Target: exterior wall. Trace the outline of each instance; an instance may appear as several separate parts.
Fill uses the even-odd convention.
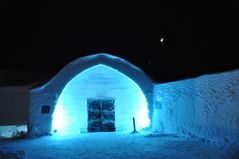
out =
[[[56,119],[54,117],[53,122],[55,126],[67,127],[60,132],[62,134],[76,134],[80,132],[87,132],[88,120],[87,99],[93,98],[108,99],[115,99],[115,123],[116,131],[126,130],[127,131],[133,131],[133,124],[132,120],[134,116],[136,120],[136,125],[138,129],[148,126],[149,121],[148,116],[148,108],[146,99],[144,95],[138,86],[130,79],[126,76],[119,72],[111,68],[104,65],[97,65],[86,70],[78,75],[67,84],[64,89],[60,96],[57,104],[55,110],[60,113],[55,113]]]
[[[49,134],[51,130],[52,120],[52,116],[55,109],[55,106],[59,96],[68,82],[80,73],[89,68],[96,65],[101,64],[111,67],[117,70],[132,79],[141,88],[143,92],[146,97],[146,99],[149,104],[149,116],[152,117],[152,107],[151,103],[153,103],[152,96],[152,81],[145,75],[143,71],[138,68],[127,61],[117,57],[107,54],[95,54],[97,55],[92,55],[75,60],[70,63],[57,74],[49,82],[42,86],[31,90],[30,101],[30,107],[29,112],[30,110],[29,125],[29,134],[33,136],[38,135],[44,135]],[[50,105],[50,114],[41,114],[41,105],[46,105]]]
[[[55,105],[57,101],[57,96],[55,92],[51,92],[50,90],[37,90],[30,94],[30,103],[29,114],[30,112],[29,118],[28,131],[30,136],[36,136],[49,135],[50,131],[51,131],[52,121],[52,113],[53,115]],[[42,114],[41,111],[41,106],[43,105],[49,105],[50,107],[50,113],[46,114]]]
[[[164,133],[176,133],[194,138],[199,138],[204,141],[217,143],[218,145],[225,146],[238,147],[239,139],[239,70],[213,75],[207,75],[192,79],[181,81],[164,84],[158,84],[154,86],[154,107],[153,124],[154,130]]]
[[[1,87],[0,90],[0,125],[16,125],[27,124],[28,120],[29,99],[29,91],[28,87]]]

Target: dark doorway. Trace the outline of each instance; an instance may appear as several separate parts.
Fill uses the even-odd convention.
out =
[[[87,103],[88,111],[88,132],[110,132],[115,131],[115,115],[114,104],[114,100],[110,99],[88,99]]]

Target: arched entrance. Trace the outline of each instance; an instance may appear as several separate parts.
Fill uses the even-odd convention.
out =
[[[52,131],[59,135],[64,135],[77,134],[81,132],[104,131],[133,131],[132,117],[136,118],[136,128],[141,129],[149,126],[150,122],[149,118],[148,105],[147,101],[140,87],[131,79],[122,73],[113,68],[102,64],[97,65],[89,68],[80,73],[67,83],[59,97],[53,114]]]
[[[132,117],[135,117],[137,129],[145,127],[152,118],[152,104],[153,98],[152,91],[153,85],[151,79],[139,68],[124,59],[109,54],[101,53],[84,57],[74,60],[68,64],[60,71],[47,83],[31,90],[31,99],[29,111],[29,134],[35,136],[46,135],[53,132],[57,132],[54,134],[76,134],[82,132],[87,132],[89,127],[89,117],[95,124],[94,117],[97,117],[96,112],[100,111],[99,117],[104,118],[98,123],[104,126],[112,124],[106,129],[113,131],[128,130],[132,131]],[[96,127],[89,131],[104,131],[104,128]],[[109,112],[111,111],[110,117],[106,118],[109,121],[105,121],[104,114]],[[95,109],[92,105],[97,105]],[[92,113],[88,111],[92,109]]]

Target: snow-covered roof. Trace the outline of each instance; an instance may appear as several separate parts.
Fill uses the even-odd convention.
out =
[[[133,80],[140,86],[142,90],[148,92],[145,90],[153,88],[152,87],[152,82],[150,78],[138,67],[127,61],[119,57],[115,56],[105,53],[98,53],[100,54],[96,54],[87,56],[74,60],[68,64],[60,71],[49,81],[46,83],[38,87],[32,89],[32,92],[37,91],[39,91],[46,88],[56,89],[58,87],[62,87],[67,84],[67,82],[81,72],[91,67],[99,64],[103,64],[113,68],[121,72],[129,77]]]

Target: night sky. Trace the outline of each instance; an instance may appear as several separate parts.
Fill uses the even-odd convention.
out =
[[[13,70],[26,71],[43,74],[51,76],[56,73],[72,60],[88,55],[98,53],[109,53],[118,56],[127,60],[139,67],[155,81],[162,82],[166,82],[195,77],[200,75],[227,71],[239,68],[239,64],[237,56],[238,52],[238,21],[239,19],[237,11],[239,9],[232,6],[228,9],[224,9],[216,10],[210,9],[185,10],[181,8],[136,8],[138,7],[128,9],[115,7],[107,8],[108,7],[95,9],[93,5],[86,9],[84,6],[75,4],[40,2],[39,4],[31,4],[22,2],[12,3],[6,1],[1,4],[0,16],[1,20],[0,38],[1,42],[0,51],[1,55],[0,60],[0,70]],[[164,41],[160,42],[163,37]]]

